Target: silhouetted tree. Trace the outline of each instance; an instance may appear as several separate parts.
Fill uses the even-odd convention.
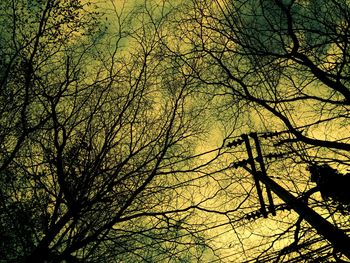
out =
[[[320,181],[317,186],[306,169],[308,165],[315,165],[319,167],[326,163],[338,171],[326,178],[335,184],[331,186],[323,185],[323,193],[335,190],[337,178],[349,167],[349,101],[350,97],[349,80],[349,21],[350,7],[348,1],[292,1],[273,0],[269,1],[203,0],[201,1],[189,1],[183,8],[181,14],[174,18],[176,24],[173,28],[179,38],[178,46],[168,45],[174,56],[181,58],[193,76],[203,84],[199,90],[218,102],[219,116],[228,126],[235,128],[234,134],[256,132],[261,136],[262,144],[269,175],[273,176],[292,193],[302,199],[324,216],[343,229],[348,229],[347,217],[331,202],[322,199],[317,194],[320,189]],[[287,217],[283,211],[284,216],[266,220],[266,225],[270,225],[273,231],[259,231],[263,227],[244,229],[242,233],[255,232],[264,237],[255,250],[246,253],[247,257],[257,257],[273,251],[281,239],[292,244],[280,253],[293,250],[305,255],[309,249],[314,250],[321,245],[318,238],[303,248],[298,245],[316,237],[313,229],[290,212]],[[314,255],[308,254],[310,260],[315,257],[320,259],[325,255],[325,261],[333,256],[330,247]],[[244,150],[239,143],[228,144],[234,147],[234,158],[240,159]],[[245,252],[252,243],[245,242],[245,234],[241,234],[240,238]],[[240,190],[253,197],[253,193],[246,190],[247,186],[241,185]],[[284,131],[276,134],[264,134],[273,130]],[[236,163],[235,167],[240,167],[242,163]],[[246,207],[253,207],[246,202]]]
[[[182,73],[180,66],[169,61],[161,48],[161,26],[169,9],[156,5],[133,10],[112,1],[108,8],[100,9],[86,1],[72,0],[48,0],[44,1],[4,1],[0,2],[1,28],[0,151],[0,221],[1,225],[0,246],[1,262],[152,262],[166,260],[178,261],[214,257],[202,235],[192,225],[199,202],[193,196],[196,181],[220,153],[213,151],[205,158],[205,149],[196,149],[196,143],[203,135],[205,125],[200,121],[205,112],[202,103],[197,103],[193,92],[194,78]]]

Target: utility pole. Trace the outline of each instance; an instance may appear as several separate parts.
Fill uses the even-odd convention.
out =
[[[264,184],[267,190],[267,194],[269,202],[269,211],[275,216],[275,210],[271,191],[275,193],[280,198],[285,202],[287,206],[291,208],[310,224],[315,230],[332,244],[335,249],[345,255],[350,260],[350,237],[343,231],[332,224],[317,213],[304,202],[294,196],[267,175],[261,151],[260,143],[256,132],[249,135],[244,134],[242,137],[246,147],[248,156],[248,162],[252,168],[243,167],[252,174],[255,182],[261,207],[261,212],[264,217],[267,217],[267,213],[264,200],[263,199],[262,191],[260,187],[260,182]],[[249,136],[253,138],[257,154],[257,158],[253,159],[253,152],[250,143]],[[260,163],[260,171],[257,170],[255,164],[255,159]]]

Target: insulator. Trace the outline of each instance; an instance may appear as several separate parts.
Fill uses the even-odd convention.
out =
[[[228,144],[227,142],[227,147],[231,148],[232,147],[234,146],[234,142],[229,142]]]
[[[270,159],[276,159],[284,157],[286,155],[283,153],[270,153],[266,155],[265,154],[265,158],[272,160]]]
[[[262,133],[258,136],[264,139],[269,139],[271,138],[280,136],[281,134],[289,132],[289,131],[277,131],[273,132],[268,132]]]
[[[250,213],[245,215],[246,219],[250,220],[251,219],[255,220],[256,219],[261,218],[263,215],[259,209],[258,211],[254,211]]]
[[[271,153],[269,155],[268,153],[265,157],[268,159],[272,159],[273,157]]]
[[[230,141],[227,145],[227,147],[231,147],[229,148],[234,147],[241,145],[244,141],[243,139],[238,139],[236,140],[235,140],[231,142]]]
[[[257,218],[261,217],[261,215],[262,215],[260,211],[257,211],[253,213],[253,217],[254,219]]]
[[[266,215],[272,214],[276,215],[276,211],[283,211],[287,210],[289,211],[293,209],[288,205],[286,204],[281,204],[274,207],[276,209],[272,210],[268,209],[266,212]],[[247,220],[254,219],[252,220],[263,217],[264,214],[262,212],[260,208],[259,210],[255,211],[254,211],[250,213],[245,216]]]
[[[237,163],[233,163],[232,166],[233,168],[237,169],[239,166],[239,164]]]
[[[281,204],[273,207],[275,208],[273,209],[269,209],[267,210],[265,215],[273,214],[273,216],[276,216],[276,211],[283,211],[287,210],[290,211],[291,209],[291,207],[286,204]],[[251,213],[245,215],[245,218],[249,220],[251,219],[256,220],[254,219],[262,218],[264,215],[260,208],[259,210],[251,212]]]
[[[266,132],[262,134],[261,133],[260,137],[266,139],[271,138],[276,134],[271,132],[270,132]]]
[[[230,165],[234,168],[237,168],[242,167],[248,164],[249,162],[249,160],[245,159],[235,162],[234,162]]]

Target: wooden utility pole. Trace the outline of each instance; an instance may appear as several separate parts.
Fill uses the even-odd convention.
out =
[[[274,215],[275,213],[271,191],[273,192],[286,203],[285,204],[296,212],[312,226],[315,230],[332,244],[335,249],[345,255],[350,260],[350,238],[346,233],[332,224],[317,213],[304,202],[294,196],[268,176],[265,169],[259,141],[257,134],[254,133],[250,135],[254,140],[257,154],[257,160],[260,165],[261,171],[257,171],[254,163],[255,161],[249,140],[249,135],[241,135],[246,145],[250,166],[251,164],[251,169],[245,167],[253,176],[258,191],[258,195],[261,206],[261,211],[265,218],[266,216],[266,210],[260,186],[260,182],[266,186],[270,207],[269,211]]]
[[[250,146],[249,139],[248,135],[244,134],[242,137],[246,145],[248,157],[248,160],[250,164],[251,168],[251,172],[253,176],[260,204],[260,211],[265,218],[267,218],[267,212],[261,188],[260,183],[258,176],[258,173],[256,169],[255,162],[254,160],[252,151]]]

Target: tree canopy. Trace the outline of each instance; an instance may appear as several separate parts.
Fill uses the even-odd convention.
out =
[[[294,207],[295,202],[311,210],[348,238],[350,197],[349,192],[349,112],[350,96],[349,79],[350,3],[345,0],[318,1],[284,0],[247,0],[121,1],[50,0],[16,1],[5,0],[0,3],[0,223],[0,262],[317,262],[349,262],[339,244],[328,239]],[[283,200],[284,192],[290,197]]]

